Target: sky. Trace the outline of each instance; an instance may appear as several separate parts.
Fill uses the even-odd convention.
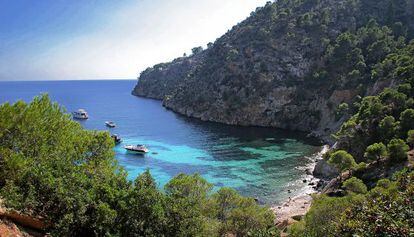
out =
[[[0,80],[69,80],[92,79],[136,79],[141,71],[157,63],[169,61],[186,53],[190,53],[194,46],[204,46],[209,42],[213,42],[234,25],[248,17],[257,7],[265,5],[268,0],[0,0]]]

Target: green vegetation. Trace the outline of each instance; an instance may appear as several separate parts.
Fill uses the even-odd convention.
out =
[[[406,145],[404,141],[400,139],[394,139],[390,141],[390,142],[387,146],[388,151],[391,161],[397,162],[401,161],[405,161],[407,158],[407,152],[409,149],[408,145]]]
[[[414,216],[414,201],[413,197],[414,191],[414,172],[408,173],[404,171],[394,177],[395,181],[383,180],[378,182],[377,186],[366,195],[363,203],[353,203],[342,215],[338,227],[340,236],[350,236],[353,234],[361,236],[408,236],[412,235],[414,228],[413,224]]]
[[[413,149],[414,145],[414,130],[410,130],[407,135],[407,142]]]
[[[357,101],[348,109],[355,114],[343,124],[339,132],[334,136],[337,141],[336,149],[326,155],[328,162],[342,171],[351,169],[355,170],[347,180],[339,180],[340,187],[346,191],[346,195],[342,197],[330,197],[324,194],[316,198],[310,210],[302,220],[290,228],[291,236],[411,236],[414,232],[413,198],[414,182],[414,172],[405,170],[395,173],[405,165],[407,158],[407,151],[414,146],[414,89],[414,41],[403,48],[397,47],[375,57],[376,59],[368,60],[367,54],[361,53],[362,57],[349,55],[337,61],[335,65],[344,60],[351,60],[347,63],[355,62],[355,58],[365,59],[365,65],[370,65],[368,70],[364,68],[366,80],[374,80],[380,83],[388,80],[394,83],[393,88],[386,88],[377,95],[365,97]],[[351,50],[355,38],[347,34],[337,40],[337,46],[331,49],[331,54],[335,60],[341,55],[338,50],[342,49],[346,52],[362,52]],[[352,83],[352,78],[342,77],[345,82]],[[343,65],[335,72],[343,74]],[[378,179],[382,175],[388,175],[388,179]],[[357,67],[356,64],[346,70],[351,71]],[[364,32],[373,27],[368,25]],[[355,161],[360,163],[355,167]]]
[[[291,236],[414,236],[414,172],[403,170],[409,149],[414,147],[414,4],[413,0],[279,0],[258,9],[250,18],[236,26],[204,51],[200,46],[193,49],[193,55],[175,60],[171,63],[159,64],[143,72],[139,81],[140,94],[165,100],[165,106],[181,111],[192,111],[214,121],[257,125],[282,124],[289,129],[330,131],[333,123],[346,120],[334,137],[337,143],[334,150],[326,155],[328,162],[347,174],[340,177],[337,186],[340,192],[316,196],[310,210],[302,220],[290,228]],[[127,181],[125,172],[115,162],[112,151],[113,144],[107,133],[84,130],[66,116],[58,105],[50,103],[48,97],[40,97],[29,103],[4,104],[0,108],[0,193],[7,207],[35,215],[40,215],[51,221],[50,231],[57,235],[94,236],[116,235],[153,236],[222,236],[230,233],[239,236],[274,236],[273,215],[268,209],[256,205],[254,200],[240,196],[233,190],[224,188],[214,193],[210,184],[197,175],[178,175],[165,186],[163,192],[159,190],[149,172],[145,172],[132,183]],[[285,98],[279,106],[278,95]]]
[[[395,88],[387,88],[377,96],[370,96],[363,98],[359,104],[355,114],[346,122],[343,125],[340,131],[335,136],[339,144],[339,148],[347,151],[354,156],[357,161],[366,161],[372,159],[372,146],[368,152],[367,148],[376,143],[382,143],[389,147],[389,143],[393,141],[391,145],[392,150],[396,142],[395,139],[407,140],[408,132],[413,129],[414,123],[413,111],[414,105],[413,100],[414,92],[413,88],[414,82],[414,42],[411,42],[407,47],[389,55],[382,62],[377,65],[372,73],[372,77],[379,81],[386,80],[392,80],[400,84]],[[366,152],[367,156],[362,155]]]
[[[344,197],[328,197],[324,195],[317,197],[311,209],[302,221],[290,227],[290,232],[292,236],[395,236],[409,236],[413,233],[414,207],[414,202],[413,198],[414,190],[414,172],[409,173],[403,171],[394,177],[393,182],[387,179],[378,181],[377,186],[366,193],[366,188],[360,180],[353,178],[343,184],[354,190]]]
[[[351,154],[343,150],[339,150],[331,154],[330,155],[330,159],[329,157],[328,163],[334,165],[337,169],[341,171],[350,170],[353,168],[355,168],[357,164]]]
[[[409,51],[405,48],[414,35],[413,0],[279,0],[270,2],[254,11],[249,18],[234,27],[199,54],[167,63],[162,75],[150,69],[142,73],[133,94],[164,100],[164,106],[178,112],[186,114],[191,112],[191,116],[205,120],[230,124],[262,126],[272,126],[308,132],[318,131],[317,134],[324,138],[337,131],[340,121],[344,121],[357,112],[361,104],[371,103],[360,99],[366,95],[377,95],[383,88],[391,86],[400,93],[391,98],[390,104],[413,103],[406,94],[411,89],[407,87],[395,88],[406,75],[391,72],[394,63],[401,64],[402,68],[408,69],[412,63]],[[388,115],[394,117],[396,124],[388,123],[390,118],[384,121],[384,129],[400,127],[400,113],[395,109]],[[362,141],[362,152],[376,141]],[[353,151],[347,150],[358,161],[362,154],[355,155]],[[377,126],[384,117],[380,117],[373,125]],[[380,107],[373,108],[372,113],[379,112]]]
[[[192,48],[192,54],[195,55],[200,53],[204,50],[203,49],[200,45],[199,47],[196,47]]]
[[[156,184],[149,171],[144,172],[132,183],[126,179],[126,172],[116,164],[112,149],[114,145],[108,133],[84,130],[79,124],[71,120],[56,103],[51,103],[47,96],[36,97],[29,105],[21,101],[14,104],[4,104],[0,106],[0,195],[6,207],[31,215],[44,217],[50,225],[49,230],[54,236],[218,236],[232,233],[238,236],[274,236],[277,232],[273,224],[274,215],[268,208],[258,206],[252,198],[242,197],[233,190],[225,188],[213,193],[212,186],[197,174],[191,175],[180,174],[171,180],[164,188],[165,192],[158,190]]]
[[[369,161],[379,160],[387,155],[387,151],[386,146],[382,143],[375,143],[367,147],[364,157]]]
[[[367,193],[367,188],[363,181],[355,177],[352,177],[344,182],[343,185],[344,188],[348,193],[363,194]]]
[[[414,234],[413,196],[414,184],[414,173],[404,170],[390,177],[395,171],[401,170],[407,160],[407,151],[414,146],[414,41],[409,42],[413,37],[413,1],[404,1],[382,0],[378,1],[364,0],[337,2],[343,9],[343,22],[349,20],[348,15],[356,21],[356,27],[346,30],[333,39],[322,35],[324,30],[329,29],[329,21],[333,16],[317,7],[320,1],[294,1],[290,2],[293,14],[297,14],[295,4],[306,4],[311,10],[303,14],[299,19],[298,24],[325,39],[320,41],[323,60],[313,70],[307,85],[319,89],[328,84],[328,90],[353,90],[357,95],[353,101],[344,101],[332,107],[336,121],[351,116],[334,136],[337,143],[334,150],[325,155],[325,159],[341,171],[352,170],[351,177],[346,180],[339,179],[339,188],[346,191],[344,197],[321,195],[316,197],[310,210],[300,222],[290,227],[290,236],[409,236]],[[379,86],[374,93],[368,89]],[[388,175],[388,179],[378,179]],[[318,26],[321,31],[314,31]]]

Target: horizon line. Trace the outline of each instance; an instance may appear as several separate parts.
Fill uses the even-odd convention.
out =
[[[90,78],[88,79],[34,79],[26,80],[28,79],[9,80],[0,80],[0,84],[2,82],[50,82],[69,81],[126,81],[139,80],[136,78]]]

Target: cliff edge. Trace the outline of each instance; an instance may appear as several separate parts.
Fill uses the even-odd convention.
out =
[[[338,130],[343,121],[349,118],[348,107],[360,97],[380,92],[383,88],[392,85],[393,81],[380,81],[370,80],[372,70],[385,56],[398,48],[398,39],[412,33],[413,20],[407,16],[414,9],[413,4],[406,3],[404,8],[397,6],[391,11],[404,11],[397,17],[383,17],[391,13],[386,1],[362,0],[358,1],[340,0],[320,0],[294,1],[280,0],[257,9],[249,18],[234,27],[206,49],[187,57],[178,58],[171,62],[159,64],[142,72],[133,91],[134,95],[162,100],[165,107],[184,115],[207,121],[219,122],[233,125],[274,127],[308,132],[330,141],[329,135]],[[387,46],[384,52],[378,51],[374,56],[375,45],[379,42],[384,42]],[[397,22],[402,22],[405,27],[402,34],[395,29]],[[381,32],[372,39],[371,32]]]

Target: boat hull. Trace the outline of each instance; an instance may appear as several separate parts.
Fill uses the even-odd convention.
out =
[[[88,117],[89,117],[87,112],[83,109],[80,109],[77,111],[72,112],[72,116],[74,119],[78,119],[83,120],[88,119]]]
[[[88,118],[74,117],[73,118],[73,119],[82,120],[87,120]]]
[[[87,116],[83,117],[83,116],[72,115],[73,119],[83,120],[87,120],[89,118]]]
[[[145,147],[141,148],[140,146],[139,148],[132,146],[124,146],[124,149],[128,152],[136,154],[145,154],[149,152],[149,150]]]
[[[109,121],[105,122],[105,125],[108,127],[112,128],[116,127],[116,124],[112,122],[107,122]]]
[[[147,151],[140,151],[127,149],[126,150],[128,153],[139,154],[143,155],[149,152]]]

